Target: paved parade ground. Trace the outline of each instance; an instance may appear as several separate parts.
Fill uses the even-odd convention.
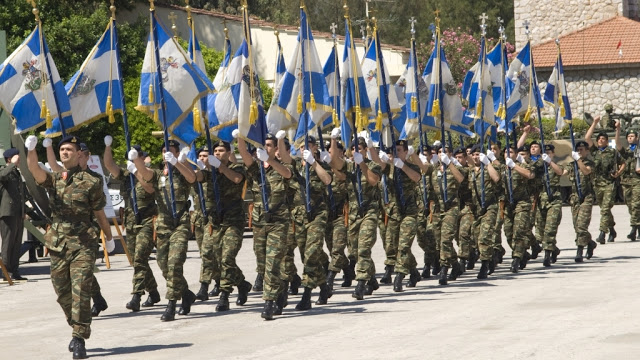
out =
[[[111,256],[111,270],[99,261],[97,277],[109,306],[92,324],[92,336],[86,343],[88,356],[95,359],[427,359],[636,359],[640,350],[640,243],[627,240],[629,215],[626,206],[618,205],[613,208],[618,234],[616,242],[598,246],[592,259],[580,264],[574,263],[575,245],[569,207],[563,207],[563,218],[558,235],[558,246],[562,251],[556,264],[549,268],[542,267],[542,254],[517,275],[508,272],[510,257],[505,255],[505,261],[489,279],[481,281],[475,278],[480,265],[447,286],[439,286],[434,276],[401,293],[394,293],[391,285],[385,285],[361,302],[350,297],[354,288],[343,289],[336,278],[336,292],[326,305],[304,312],[293,310],[301,295],[291,296],[282,316],[268,322],[259,318],[264,304],[259,293],[251,292],[247,304],[241,307],[235,305],[237,290],[230,296],[231,310],[223,313],[213,311],[218,299],[195,303],[188,317],[176,315],[176,322],[160,322],[166,300],[152,308],[133,313],[124,308],[130,298],[132,270],[123,254]],[[21,264],[21,274],[30,280],[12,286],[0,282],[0,346],[3,359],[71,359],[67,346],[71,338],[71,328],[67,326],[50,281],[48,258],[40,258],[39,263]],[[191,289],[197,292],[200,261],[195,241],[190,241],[185,273]],[[251,284],[255,278],[255,262],[251,239],[246,239],[237,261]],[[379,279],[384,269],[382,243],[379,238],[372,252]],[[155,260],[150,262],[162,295],[166,286]],[[598,234],[599,208],[595,207],[590,229],[593,236]],[[422,252],[415,243],[412,249],[422,267]],[[299,275],[302,268],[296,249],[296,259]],[[312,299],[317,299],[317,288]]]

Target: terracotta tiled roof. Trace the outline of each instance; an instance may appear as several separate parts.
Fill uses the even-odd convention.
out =
[[[614,66],[626,66],[640,63],[640,22],[621,16],[617,16],[593,25],[567,34],[560,37],[560,43],[564,67],[589,67],[605,65]],[[557,57],[557,48],[554,39],[532,47],[534,63],[537,68],[553,67]],[[621,42],[622,57],[617,47]]]

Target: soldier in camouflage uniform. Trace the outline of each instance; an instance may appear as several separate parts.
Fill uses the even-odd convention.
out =
[[[106,168],[114,179],[120,181],[120,193],[124,201],[124,220],[127,237],[127,244],[130,254],[133,258],[134,272],[132,282],[132,300],[126,304],[126,308],[136,312],[140,310],[141,304],[141,298],[145,291],[149,292],[149,297],[142,306],[147,308],[160,301],[160,296],[157,289],[158,286],[149,264],[149,257],[154,247],[153,234],[153,219],[157,212],[153,187],[142,178],[133,162],[129,161],[126,167],[121,167],[116,164],[113,158],[111,136],[107,135],[105,141],[104,163]],[[147,153],[143,152],[139,146],[134,146],[138,154],[138,158],[147,168],[151,161]],[[133,175],[138,215],[134,215],[130,175]]]
[[[541,230],[545,227],[540,224],[542,218],[540,208],[540,198],[541,192],[546,191],[546,180],[544,163],[541,157],[542,151],[540,143],[534,140],[529,145],[529,164],[534,174],[534,178],[529,181],[529,190],[531,198],[532,209],[530,218],[528,222],[529,231],[526,233],[529,239],[528,244],[532,251],[530,258],[535,260],[542,249],[539,243],[543,241],[544,234]],[[523,146],[531,130],[531,125],[527,124],[523,129],[522,134],[517,144],[518,148]],[[537,235],[532,231],[535,225]]]
[[[431,192],[427,184],[427,179],[425,179],[426,190],[424,189],[422,180],[419,181],[417,185],[417,191],[419,191],[420,197],[418,204],[419,208],[417,226],[417,243],[424,252],[424,267],[421,276],[423,278],[429,278],[431,274],[430,269],[438,257],[436,252],[435,239],[432,230],[428,229],[429,207],[429,197]],[[430,146],[424,145],[422,154],[418,155],[420,162],[415,161],[413,162],[419,166],[428,164],[431,160],[432,155]],[[427,191],[427,197],[423,196],[423,191]]]
[[[472,155],[468,157],[467,163],[472,164],[468,177],[471,193],[470,200],[472,203],[471,209],[474,217],[473,228],[473,235],[477,240],[480,253],[481,267],[477,276],[478,279],[486,279],[491,269],[495,266],[493,252],[495,224],[498,216],[499,205],[498,200],[498,188],[497,186],[500,182],[500,174],[490,161],[496,161],[495,154],[489,149],[486,155],[481,152],[482,148],[480,144],[476,144],[471,149]]]
[[[529,182],[534,176],[531,166],[527,163],[529,151],[526,145],[519,148],[517,153],[514,144],[509,148],[505,149],[505,164],[501,166],[501,172],[505,180],[504,188],[508,190],[508,169],[511,169],[512,192],[513,204],[505,203],[505,210],[504,231],[508,242],[512,250],[512,255],[511,272],[516,273],[525,267],[529,254],[525,251],[528,247],[528,231],[529,233],[528,223],[531,210],[531,197],[528,190],[529,186]],[[497,161],[493,161],[495,166],[499,165]]]
[[[621,184],[623,188],[625,201],[628,207],[630,218],[630,224],[631,228],[630,233],[626,236],[632,241],[636,241],[637,233],[640,229],[640,167],[639,160],[636,156],[638,150],[638,132],[635,130],[630,130],[627,134],[628,147],[623,148],[619,140],[620,132],[619,124],[616,128],[616,147],[625,163],[625,168],[621,180]]]
[[[600,207],[600,233],[598,240],[601,244],[605,244],[605,238],[607,231],[609,234],[608,241],[613,242],[617,234],[614,228],[615,222],[611,210],[614,204],[615,198],[615,180],[624,172],[625,166],[624,160],[620,155],[617,150],[608,146],[608,136],[605,131],[598,133],[595,145],[592,139],[594,131],[600,120],[600,117],[596,117],[585,135],[585,141],[589,144],[592,157],[595,163],[594,174],[594,187],[596,195],[596,200]]]
[[[129,153],[129,160],[133,161],[142,179],[154,187],[154,193],[158,209],[158,215],[156,223],[157,245],[157,262],[167,283],[166,297],[168,302],[165,312],[161,317],[161,321],[173,321],[175,317],[175,309],[177,300],[183,299],[178,314],[183,315],[189,314],[191,305],[195,300],[195,295],[189,288],[183,273],[183,267],[186,257],[190,227],[190,220],[189,211],[190,205],[189,196],[192,185],[196,180],[196,176],[190,165],[185,164],[187,148],[180,152],[180,144],[175,140],[171,140],[162,147],[164,151],[165,169],[154,171],[146,168],[144,164],[137,156],[137,151],[133,148]],[[171,196],[171,185],[175,196]],[[175,209],[172,203],[172,197],[175,202]],[[173,183],[170,180],[172,175]]]
[[[459,251],[458,254],[462,271],[463,273],[469,265],[469,270],[473,269],[475,261],[475,252],[476,246],[473,234],[474,212],[472,208],[473,204],[469,177],[466,176],[460,186],[458,192],[458,196],[460,203],[460,216],[456,233],[455,238],[457,242]],[[466,147],[460,147],[454,150],[454,156],[456,159],[467,172],[471,172],[467,162]]]
[[[286,253],[286,238],[291,219],[287,197],[289,188],[289,182],[293,174],[291,165],[284,164],[277,159],[278,146],[276,137],[270,134],[266,138],[264,149],[258,149],[256,155],[260,162],[256,161],[248,151],[244,139],[238,138],[238,149],[246,168],[246,173],[254,179],[261,179],[259,166],[264,166],[266,184],[263,184],[269,196],[267,205],[268,213],[263,203],[254,203],[254,220],[263,225],[259,228],[254,228],[254,239],[266,243],[266,250],[263,297],[265,304],[261,317],[267,320],[272,320],[274,315],[281,314],[286,301],[286,284],[281,273],[282,263]],[[238,130],[233,130],[234,138],[238,135]]]
[[[393,180],[393,172],[390,167],[386,166],[389,159],[389,153],[383,149],[377,152],[378,158],[382,159],[381,166],[383,166],[382,177],[380,183],[378,184],[380,192],[380,208],[384,211],[380,211],[378,215],[378,225],[379,231],[386,257],[384,262],[385,266],[385,271],[379,282],[383,284],[388,284],[392,282],[392,278],[397,259],[400,223],[402,219],[401,210],[398,205]],[[368,138],[368,148],[373,149],[373,142]]]
[[[553,161],[555,154],[555,146],[551,144],[545,144],[545,153],[541,155],[542,160],[547,164],[549,177],[549,195],[544,187],[540,194],[540,198],[539,208],[540,218],[536,223],[537,232],[541,234],[541,237],[545,254],[543,262],[543,266],[550,267],[552,262],[554,264],[560,251],[556,245],[556,236],[562,216],[562,197],[560,191],[560,176],[567,174],[562,168]]]
[[[64,166],[64,171],[60,172],[48,173],[39,167],[35,147],[38,139],[31,134],[24,143],[28,151],[27,160],[29,169],[37,183],[49,191],[53,223],[45,235],[45,243],[51,258],[51,279],[60,304],[65,314],[68,323],[73,329],[72,340],[68,348],[73,351],[73,357],[77,359],[86,358],[85,339],[89,339],[91,332],[91,318],[90,299],[93,269],[96,257],[96,240],[99,235],[92,225],[91,214],[93,214],[107,239],[107,245],[115,247],[112,238],[109,224],[103,209],[106,204],[106,200],[102,187],[101,179],[81,169],[79,165],[79,139],[74,136],[68,136],[62,139],[59,144],[60,158]]]
[[[243,207],[242,190],[244,186],[245,172],[242,165],[230,162],[231,150],[230,143],[223,141],[218,141],[212,145],[214,155],[207,155],[207,162],[199,160],[196,175],[197,180],[203,184],[207,183],[206,202],[207,222],[205,226],[205,240],[203,241],[204,253],[212,253],[210,261],[216,264],[219,269],[220,297],[215,311],[229,311],[229,295],[233,290],[234,285],[238,287],[237,305],[244,305],[247,300],[248,293],[251,289],[251,284],[245,280],[243,273],[236,263],[236,258],[242,244],[245,221],[245,215]],[[213,184],[213,172],[215,172],[215,184]],[[219,199],[216,205],[216,194]],[[211,249],[207,249],[210,245]]]
[[[575,151],[572,152],[572,157],[574,162],[565,166],[565,171],[569,174],[573,187],[573,191],[571,195],[570,200],[573,224],[576,235],[576,239],[577,251],[575,261],[579,263],[583,262],[583,257],[584,247],[588,248],[586,256],[589,260],[593,255],[593,251],[597,247],[597,243],[591,239],[591,235],[588,229],[591,221],[592,208],[595,202],[595,192],[593,186],[595,163],[591,157],[588,144],[584,141],[578,141],[575,146]],[[579,175],[576,179],[576,168]],[[579,187],[580,191],[578,191],[578,179],[579,181]]]
[[[504,222],[505,199],[509,200],[508,191],[504,186],[507,181],[500,181],[496,186],[499,205],[498,214],[494,234],[494,241],[493,250],[494,257],[493,266],[503,262],[503,257],[506,253],[506,251],[502,245],[502,230]],[[499,163],[504,164],[503,152],[501,148],[501,144],[499,141],[496,143],[491,143],[491,150]],[[490,268],[489,275],[493,272]],[[499,170],[499,167],[495,168]]]

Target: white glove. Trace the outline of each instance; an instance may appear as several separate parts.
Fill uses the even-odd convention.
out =
[[[138,151],[135,149],[130,149],[128,153],[128,160],[133,161],[137,159],[138,157]]]
[[[52,140],[49,138],[45,138],[42,143],[45,148],[51,147],[52,145]]]
[[[440,161],[443,165],[447,166],[449,165],[451,161],[448,156],[444,153],[440,153],[439,156]]]
[[[484,154],[480,153],[479,158],[480,162],[482,163],[486,166],[487,165],[489,165],[490,161],[489,156]]]
[[[206,166],[202,160],[198,159],[196,162],[197,167],[201,170],[204,170]]]
[[[213,166],[214,168],[218,168],[221,164],[220,160],[215,156],[213,155],[209,155],[208,158],[209,165]]]
[[[451,159],[452,163],[456,166],[461,166],[460,162],[455,158],[455,157]]]
[[[432,165],[436,166],[438,163],[438,156],[432,156],[431,161],[430,161]]]
[[[341,130],[340,128],[335,128],[331,131],[331,135],[330,135],[332,139],[337,139],[339,136],[340,138]]]
[[[309,150],[305,149],[304,151],[303,149],[303,157],[306,162],[310,165],[312,165],[315,163],[315,159],[312,152]]]
[[[542,157],[543,161],[547,163],[548,165],[551,161],[551,158],[545,153],[541,155],[543,156]]]
[[[424,165],[425,165],[429,162],[428,161],[427,157],[423,154],[419,154],[419,158]]]
[[[398,169],[402,169],[404,165],[404,163],[401,159],[397,158],[394,158],[393,161],[394,167],[397,167]]]
[[[174,155],[170,152],[168,151],[164,153],[164,160],[172,165],[174,165],[177,163],[178,159],[176,159]],[[130,154],[131,156],[131,152],[130,150]],[[131,151],[136,151],[134,150],[133,150]],[[137,151],[136,152],[137,154]],[[137,158],[137,155],[136,156]]]
[[[525,160],[523,156],[519,154],[516,159],[518,162],[523,163],[525,162]]]
[[[415,150],[413,146],[408,146],[408,149],[407,156],[410,156],[414,154],[415,152]]]
[[[573,150],[571,155],[574,160],[577,161],[580,159],[580,155],[576,152],[574,151]]]
[[[279,130],[276,134],[276,138],[279,140],[284,139],[286,135],[286,132],[283,130]]]
[[[508,167],[512,169],[515,167],[515,163],[514,162],[511,158],[507,158],[505,162]]]
[[[325,163],[330,163],[332,159],[331,156],[328,151],[321,151],[320,154],[320,159]]]
[[[36,146],[38,141],[36,136],[34,135],[29,135],[25,141],[25,147],[26,147],[28,151],[30,151],[34,150]]]
[[[359,164],[363,162],[363,155],[358,152],[354,152],[353,156],[355,164]]]
[[[380,150],[378,155],[381,161],[386,163],[389,162],[389,157],[384,151]]]
[[[110,253],[114,251],[115,249],[115,242],[113,239],[109,239],[105,241],[106,245],[106,248],[108,253]]]
[[[113,140],[112,136],[108,135],[107,134],[104,138],[105,147],[106,146],[111,146],[113,141]]]
[[[237,138],[239,134],[239,130],[237,129],[236,129],[232,131],[232,136],[233,138]]]
[[[489,160],[490,161],[492,162],[496,160],[496,158],[495,153],[491,150],[487,150],[487,154],[486,155]]]
[[[367,147],[371,149],[375,147],[374,146],[373,142],[371,138],[367,138],[366,141]]]
[[[137,169],[135,165],[132,161],[127,161],[127,169],[130,173],[135,175],[135,174],[137,171]]]
[[[269,158],[267,151],[261,148],[258,148],[257,151],[257,156],[260,161],[266,162]]]

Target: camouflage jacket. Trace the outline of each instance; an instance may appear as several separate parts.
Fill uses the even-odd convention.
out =
[[[155,170],[152,178],[149,183],[153,184],[155,190],[154,194],[158,208],[158,213],[160,217],[167,218],[172,218],[173,216],[171,206],[171,186],[168,172],[165,168],[164,170]],[[184,211],[184,212],[188,213],[189,209],[188,204],[192,184],[188,183],[182,174],[173,166],[173,186],[175,198],[175,207],[176,215]]]
[[[66,246],[70,251],[88,247],[94,247],[99,236],[96,228],[92,222],[93,212],[103,209],[106,204],[106,198],[103,191],[101,177],[97,177],[77,166],[69,170],[47,174],[45,179],[40,185],[48,190],[53,223],[45,235],[45,244],[50,250],[61,251]]]
[[[595,169],[595,163],[590,155],[582,160],[584,165],[591,168],[592,172],[588,175],[583,174],[579,167],[578,167],[581,191],[583,196],[594,194],[594,190],[593,183],[595,175],[593,170]],[[573,162],[565,165],[564,169],[568,172],[572,186],[572,193],[577,196],[577,188],[576,184],[575,177]]]
[[[480,167],[476,168],[470,168],[468,179],[471,194],[470,194],[473,204],[476,209],[482,209],[482,173]],[[500,188],[500,180],[497,184],[490,178],[489,171],[486,166],[484,169],[484,191],[485,207],[488,207],[497,204],[499,199],[498,195]],[[500,171],[497,168],[496,171]]]
[[[610,147],[600,149],[594,145],[589,148],[591,155],[595,164],[594,173],[594,180],[593,184],[597,187],[611,184],[615,182],[615,178],[611,176],[612,173],[617,171],[617,165],[623,164],[624,162],[618,151]]]
[[[366,211],[379,208],[380,200],[380,190],[377,184],[375,185],[370,185],[363,174],[360,175],[360,183],[362,191],[362,201]],[[349,161],[347,163],[347,176],[349,184],[357,181],[357,175],[356,168],[360,165],[357,165],[353,162]],[[358,203],[356,189],[349,192],[350,211],[354,213],[358,213]],[[380,177],[382,173],[380,165],[372,161],[365,158],[364,163],[373,173]]]
[[[327,187],[322,181],[315,170],[310,165],[309,172],[310,193],[309,195],[311,212],[323,211],[328,209],[328,202]],[[306,201],[306,181],[305,176],[306,171],[301,159],[294,159],[294,168],[298,171],[295,171],[294,176],[297,177],[290,182],[291,187],[295,187],[299,190],[294,193],[293,203],[295,207],[304,209]],[[330,167],[323,163],[318,162],[318,166],[320,166],[331,175]]]
[[[440,165],[435,166],[431,164],[426,172],[429,176],[429,186],[438,201],[441,210],[444,210],[444,181],[442,169]],[[459,194],[460,184],[455,178],[452,172],[447,168],[446,175],[446,182],[447,200],[459,206],[460,204]],[[462,176],[466,178],[468,176],[468,172],[467,168],[460,166],[455,167],[461,172]]]
[[[134,180],[136,200],[138,209],[143,218],[151,217],[157,214],[157,209],[155,201],[155,194],[146,192],[142,185],[139,183],[138,179],[134,176]],[[126,168],[121,167],[119,175],[113,179],[120,181],[120,193],[123,200],[125,209],[131,208],[132,200],[131,192],[130,173]]]
[[[403,198],[405,202],[404,214],[409,214],[414,215],[418,213],[418,203],[422,202],[420,198],[421,194],[416,184],[402,169],[398,169],[397,174],[399,174]],[[392,201],[396,206],[400,206],[399,198],[396,193],[396,180],[394,177],[394,166],[389,165],[385,168],[384,172],[388,174],[388,191],[391,204]],[[410,168],[419,174],[421,170],[418,166],[411,163],[405,162],[404,165]]]
[[[545,183],[544,185],[544,179],[540,192],[540,203],[543,205],[551,204],[552,205],[562,204],[562,196],[560,192],[560,182],[561,176],[556,174],[554,170],[548,165],[549,182],[549,186],[552,198],[550,204],[549,201]],[[544,169],[543,169],[542,177],[545,178]]]
[[[635,185],[640,184],[640,175],[636,171],[637,158],[635,156],[635,145],[633,150],[630,145],[627,147],[621,149],[619,153],[623,160],[626,166],[622,175],[621,180],[621,184],[630,185]]]
[[[532,157],[529,163],[530,169],[534,174],[533,179],[528,180],[530,193],[534,196],[538,196],[542,191],[546,191],[545,186],[545,181],[544,162],[540,156],[535,159],[535,161]]]
[[[290,179],[286,179],[270,166],[265,169],[266,188],[268,196],[267,200],[271,219],[279,221],[290,221],[289,196]],[[254,224],[264,224],[265,219],[264,215],[264,206],[262,202],[262,190],[260,186],[260,161],[254,161],[246,170],[247,176],[253,178],[254,200],[254,207],[252,215]],[[287,163],[282,165],[286,167],[293,173],[293,167]]]
[[[529,180],[513,169],[511,172],[512,194],[513,202],[516,203],[522,201],[530,202]],[[508,168],[505,164],[501,164],[500,172],[503,179],[503,187],[505,190],[505,198],[508,203],[509,198],[508,189]],[[532,170],[531,164],[526,163],[518,163],[515,164],[528,170]]]
[[[228,163],[229,169],[242,175],[243,180],[236,184],[228,178],[217,169],[213,169],[216,173],[216,178],[219,194],[219,200],[221,213],[217,214],[219,219],[224,223],[244,223],[245,219],[242,196],[246,175],[244,167],[240,164]],[[201,182],[205,196],[205,203],[207,208],[207,212],[210,218],[213,216],[216,210],[215,195],[212,179],[212,171],[206,169],[202,171],[203,179]]]

